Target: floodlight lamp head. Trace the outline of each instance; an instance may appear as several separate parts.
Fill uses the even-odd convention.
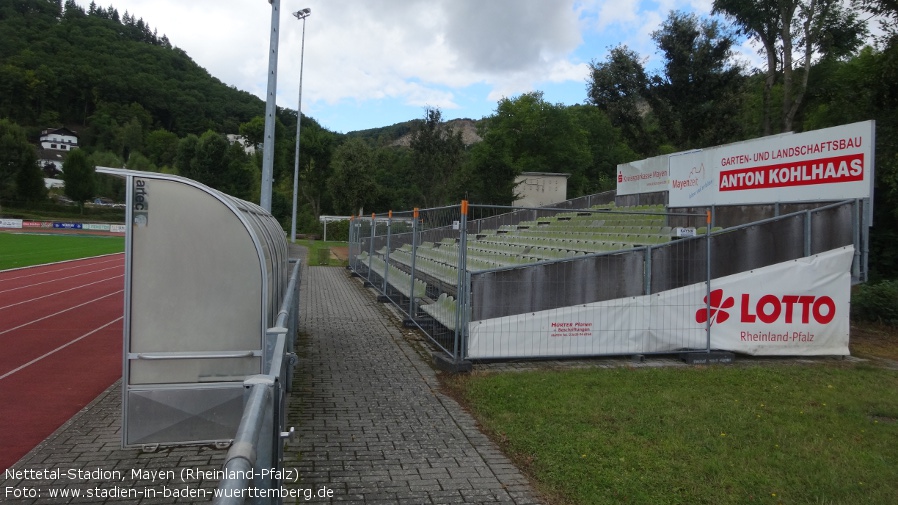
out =
[[[303,19],[309,16],[311,12],[311,8],[304,8],[292,14],[298,19]]]

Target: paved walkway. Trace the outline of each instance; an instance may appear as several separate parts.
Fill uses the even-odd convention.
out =
[[[473,420],[452,400],[440,393],[434,372],[427,363],[430,358],[405,339],[397,323],[380,303],[343,269],[330,267],[305,268],[303,272],[300,355],[288,416],[298,435],[288,446],[285,467],[299,469],[300,487],[314,490],[311,500],[298,499],[297,503],[345,502],[373,504],[537,503],[524,478],[485,436],[479,432]],[[121,385],[116,383],[12,467],[31,474],[0,478],[0,502],[22,504],[67,503],[151,504],[162,503],[210,503],[217,480],[194,477],[182,482],[184,468],[207,472],[220,469],[227,451],[207,446],[170,448],[151,452],[121,448]],[[317,492],[330,493],[331,500],[318,499]]]
[[[285,465],[298,467],[302,484],[316,491],[328,487],[336,499],[359,503],[447,504],[452,503],[537,503],[522,475],[477,428],[474,420],[451,399],[441,393],[433,369],[426,363],[430,358],[403,336],[397,320],[355,279],[350,280],[345,269],[313,267],[305,269],[301,301],[300,360],[290,412],[291,419],[298,419],[299,438],[288,446],[292,459]]]

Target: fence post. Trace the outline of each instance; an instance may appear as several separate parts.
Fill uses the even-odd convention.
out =
[[[367,269],[366,278],[370,285],[371,271],[371,266],[372,260],[374,253],[374,241],[376,234],[376,214],[372,213],[371,220],[371,233],[369,247],[369,252]]]
[[[412,247],[410,285],[410,291],[411,295],[409,303],[409,313],[408,313],[410,320],[414,321],[416,316],[415,305],[415,299],[416,261],[416,256],[418,240],[418,227],[419,209],[415,207],[413,212],[412,233]]]
[[[652,266],[652,246],[646,246],[645,250],[644,267],[644,295],[651,295]]]
[[[388,213],[387,227],[386,244],[384,259],[384,265],[385,263],[384,271],[382,289],[383,294],[389,299],[388,290],[389,283],[388,279],[389,275],[389,259],[391,238],[392,230],[391,226],[392,222],[392,209]]]
[[[706,233],[705,237],[706,249],[706,337],[707,341],[706,346],[706,351],[710,354],[711,348],[711,274],[711,244],[710,239],[712,219],[712,211],[708,210],[706,217]]]
[[[810,209],[805,211],[804,230],[804,256],[808,258],[811,254],[811,219],[812,217]]]
[[[461,312],[463,310],[464,286],[466,266],[467,217],[468,203],[466,200],[462,200],[460,210],[458,256],[458,264],[456,292],[456,300],[454,356],[456,362],[461,361],[460,336],[460,327],[463,322]]]
[[[354,259],[354,226],[355,228],[354,216],[350,216],[349,224],[348,229],[348,268],[351,270],[355,270]]]
[[[272,405],[277,403],[275,381],[271,375],[257,375],[243,381],[247,391],[251,393],[256,385],[263,386],[268,390],[264,400],[264,406],[256,414],[262,417],[258,421],[258,433],[255,442],[257,449],[253,469],[252,486],[257,489],[272,489],[272,484],[270,474],[263,476],[261,470],[268,468],[277,468],[277,463],[274,459],[275,454],[273,450],[276,441],[272,438],[279,435],[279,431],[274,430],[275,419],[273,415],[273,409],[268,408],[270,401]],[[249,498],[248,502],[255,505],[264,505],[270,503],[267,499],[259,497]]]

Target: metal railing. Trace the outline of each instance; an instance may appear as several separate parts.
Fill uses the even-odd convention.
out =
[[[350,268],[380,292],[381,301],[393,303],[406,317],[405,325],[423,330],[432,344],[455,363],[472,357],[468,332],[472,322],[642,295],[651,294],[651,263],[667,259],[667,267],[688,283],[708,282],[708,252],[695,257],[663,251],[682,248],[685,242],[671,243],[668,219],[675,216],[656,207],[616,208],[607,201],[598,209],[520,208],[479,205],[460,205],[353,219],[350,229]],[[676,219],[692,221],[680,226],[707,227],[707,214],[678,214]],[[593,237],[579,227],[600,231],[598,221],[615,223],[605,238]],[[676,342],[677,348],[707,350],[708,341],[698,343]],[[549,236],[564,223],[568,223],[566,237]],[[609,350],[595,348],[579,355],[609,355]],[[660,352],[643,346],[625,354]],[[692,245],[709,244],[707,235],[690,241]],[[510,327],[507,332],[509,342],[515,338]],[[626,272],[611,279],[609,272]],[[654,245],[638,245],[640,239]]]
[[[282,503],[281,469],[283,457],[283,438],[292,438],[293,429],[286,430],[286,402],[292,379],[293,369],[297,361],[294,349],[294,341],[297,334],[301,262],[292,260],[294,265],[274,327],[267,329],[265,341],[264,369],[267,373],[248,377],[244,382],[244,411],[235,437],[226,457],[214,503],[224,505],[251,504],[275,504]]]
[[[607,204],[607,208],[580,209],[554,208],[527,209],[472,205],[469,212],[455,206],[353,218],[350,228],[350,269],[378,291],[380,301],[393,303],[406,317],[405,325],[422,329],[436,349],[452,360],[533,357],[558,358],[557,350],[527,350],[527,355],[515,355],[501,346],[521,340],[528,328],[518,324],[531,315],[552,310],[563,319],[587,304],[602,304],[593,315],[600,328],[615,327],[623,334],[666,335],[662,338],[622,339],[615,346],[572,349],[570,356],[667,354],[674,350],[710,351],[711,280],[851,245],[855,246],[855,279],[865,271],[865,244],[859,201],[848,200],[723,228],[713,227],[714,209],[663,209],[654,204],[635,209]],[[618,327],[613,301],[668,292],[696,284],[705,284],[705,334],[702,339],[686,338],[686,328]],[[498,344],[486,355],[473,353],[470,331],[476,326]],[[677,227],[696,231],[696,237],[669,237]],[[683,300],[669,300],[670,307],[694,302]],[[565,234],[553,232],[567,219]],[[600,230],[609,223],[617,223],[612,230]]]

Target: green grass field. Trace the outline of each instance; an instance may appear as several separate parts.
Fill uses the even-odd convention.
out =
[[[627,368],[475,374],[447,379],[448,386],[469,408],[490,435],[532,479],[551,503],[578,504],[740,504],[744,503],[853,504],[898,503],[898,371],[864,365],[838,364],[755,367]]]
[[[124,252],[124,237],[110,236],[81,236],[41,234],[0,233],[0,270],[55,262],[120,252]]]

